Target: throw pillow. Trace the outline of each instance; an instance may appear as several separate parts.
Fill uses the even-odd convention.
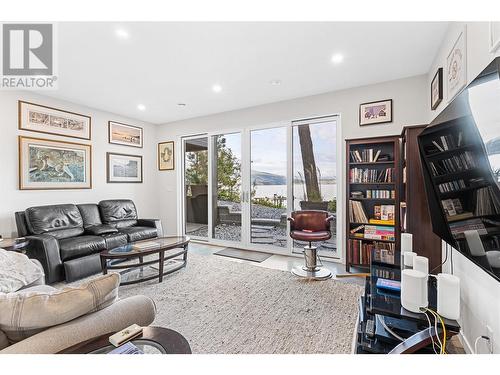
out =
[[[117,299],[120,280],[119,274],[113,273],[89,281],[77,287],[67,287],[61,290],[42,289],[38,288],[23,290],[16,293],[0,294],[0,329],[4,332],[11,343],[17,342],[53,326],[67,322],[86,314],[100,310],[110,305]]]
[[[0,293],[8,293],[15,292],[43,277],[44,275],[43,269],[39,267],[29,259],[26,255],[19,253],[2,249],[0,249]]]

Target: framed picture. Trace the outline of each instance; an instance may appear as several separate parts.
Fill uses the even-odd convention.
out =
[[[143,128],[126,124],[110,121],[108,123],[108,135],[109,143],[129,146],[143,148]]]
[[[158,144],[158,167],[160,171],[167,170],[174,170],[174,144],[173,140],[168,142],[163,142]]]
[[[388,123],[392,122],[392,99],[385,100],[379,101],[360,104],[359,111],[359,122],[360,126],[377,124]]]
[[[448,55],[446,68],[447,98],[449,102],[455,97],[466,84],[467,80],[466,67],[466,29],[464,28],[460,33],[456,41]]]
[[[436,73],[431,83],[431,110],[435,110],[441,102],[443,98],[443,68],[439,68]]]
[[[91,117],[80,114],[19,100],[18,103],[18,129],[25,130],[76,138],[90,140],[91,138]]]
[[[142,183],[143,179],[142,156],[138,155],[131,155],[107,152],[107,183]]]
[[[500,22],[490,22],[489,24],[490,36],[490,42],[489,44],[491,53],[495,52],[499,49],[500,45]]]
[[[91,145],[35,138],[19,136],[18,140],[19,144],[19,190],[28,190],[65,189],[87,189],[91,188],[92,175],[91,166]]]

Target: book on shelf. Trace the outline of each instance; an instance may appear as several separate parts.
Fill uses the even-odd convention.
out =
[[[350,168],[350,183],[367,183],[384,182],[388,183],[393,182],[393,174],[394,168],[386,168],[381,170],[365,168]]]
[[[473,153],[469,151],[464,152],[445,159],[434,161],[429,162],[433,176],[439,176],[446,175],[452,173],[462,172],[476,168],[477,164],[476,165],[475,157]]]
[[[361,225],[359,226],[358,226],[350,230],[350,234],[354,235],[356,233],[363,229],[364,229],[365,225]]]
[[[369,239],[395,241],[395,228],[393,227],[374,225],[365,225],[364,232],[364,238]]]
[[[395,190],[366,190],[366,198],[387,199],[395,199]]]
[[[454,134],[448,134],[439,136],[435,138],[430,142],[432,143],[425,148],[426,154],[433,154],[438,152],[442,152],[451,150],[456,149],[463,146],[463,134],[461,130],[456,137]]]
[[[353,200],[349,200],[349,206],[351,222],[358,223],[366,223],[368,222],[368,218],[361,202]]]
[[[452,216],[445,216],[447,217],[447,221],[451,222],[455,221],[459,221],[474,217],[474,214],[471,212],[462,212],[464,213],[454,215]]]
[[[367,149],[363,149],[365,150],[354,150],[350,151],[350,154],[351,162],[357,163],[370,162],[377,162],[381,154],[381,150]]]
[[[456,199],[446,199],[441,201],[444,210],[446,215],[451,217],[464,212],[461,202],[458,198],[454,198]]]
[[[364,242],[361,240],[351,239],[349,240],[350,246],[350,261],[355,264],[362,265],[369,265],[371,261],[372,252],[375,260],[382,263],[394,264],[395,244],[390,243],[368,242]]]
[[[392,279],[394,279],[396,276],[396,271],[387,269],[377,268],[372,271],[374,275],[375,276],[379,278]]]
[[[441,193],[444,193],[457,191],[462,189],[466,189],[466,185],[463,179],[458,179],[460,180],[455,180],[447,182],[442,183],[438,185],[438,188]]]
[[[449,224],[451,231],[452,235],[455,237],[462,235],[464,231],[471,230],[477,230],[480,235],[488,234],[485,226],[481,219],[475,218],[473,219],[468,219],[461,221],[453,222]]]
[[[496,215],[500,214],[500,201],[491,186],[487,186],[479,189],[475,191],[475,203],[474,216],[481,216]]]
[[[395,206],[393,205],[375,205],[374,208],[374,219],[378,221],[386,222],[390,221],[394,222],[395,218]]]
[[[382,225],[395,225],[395,221],[393,220],[383,220],[373,219],[369,219],[369,224]]]

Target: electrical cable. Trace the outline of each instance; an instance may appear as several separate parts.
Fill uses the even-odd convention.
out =
[[[424,314],[428,322],[429,326],[429,335],[431,339],[432,343],[433,350],[435,354],[438,354],[435,347],[435,343],[434,338],[432,334],[432,324],[427,314],[427,311],[423,308],[421,308],[421,310]]]
[[[478,354],[477,346],[480,339],[484,339],[488,341],[489,343],[490,339],[488,336],[482,335],[483,336],[478,336],[475,341],[474,346],[474,354]]]
[[[445,328],[444,322],[441,316],[435,311],[431,309],[426,309],[434,316],[435,320],[435,327],[438,340],[440,342],[441,346],[441,352],[442,354],[446,354],[446,326]],[[440,322],[442,327],[443,333],[443,338],[442,343],[439,337],[439,334],[437,330],[437,324],[438,318]]]
[[[376,315],[377,317],[377,319],[382,325],[386,331],[397,339],[401,341],[404,341],[405,339],[397,334],[391,329],[389,328],[381,317],[380,315]]]
[[[446,247],[446,252],[444,261],[440,264],[435,267],[430,271],[429,270],[429,274],[436,270],[437,269],[442,266],[447,262],[448,258],[448,244],[446,244],[445,249]]]

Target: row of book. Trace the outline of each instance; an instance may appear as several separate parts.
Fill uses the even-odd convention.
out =
[[[383,155],[381,159],[381,151],[380,149],[375,151],[374,149],[365,149],[360,151],[358,150],[354,150],[350,151],[350,154],[351,162],[369,162],[386,161],[390,160],[388,155]]]
[[[376,242],[367,243],[360,240],[351,239],[349,248],[350,248],[350,262],[354,264],[363,265],[369,265],[371,261],[372,252],[375,260],[382,263],[394,264],[395,256],[395,244],[382,243]]]
[[[463,146],[463,134],[460,130],[455,140],[454,134],[443,135],[437,138],[432,141],[432,145],[435,146],[435,150],[443,152],[444,151],[452,150]],[[428,153],[432,153],[432,149],[430,149]]]
[[[468,151],[464,152],[446,159],[435,161],[429,163],[433,176],[439,176],[469,170],[476,168],[476,163],[473,152]]]
[[[351,222],[358,223],[368,223],[368,218],[361,202],[353,200],[349,200],[349,215]]]
[[[469,219],[452,223],[449,224],[451,232],[454,237],[461,237],[464,231],[471,230],[477,230],[480,235],[487,234],[487,231],[485,226],[481,219],[476,218],[472,219]]]
[[[451,192],[463,189],[467,188],[466,187],[466,185],[463,179],[458,179],[460,180],[455,180],[439,184],[438,188],[441,193]]]
[[[374,198],[391,199],[395,199],[395,190],[366,190],[366,198]]]
[[[395,228],[390,226],[370,225],[365,225],[364,232],[364,238],[367,239],[383,240],[394,241],[395,239]]]
[[[388,168],[380,170],[364,168],[351,168],[350,173],[350,183],[367,183],[372,182],[370,183],[383,182],[393,182],[393,176],[394,168]]]
[[[474,216],[479,216],[496,215],[500,214],[500,201],[491,186],[487,186],[479,189],[475,191],[475,201],[476,203],[474,211]]]
[[[378,268],[372,270],[373,275],[379,278],[391,279],[391,280],[395,278],[397,275],[396,276],[396,271],[388,269]]]

